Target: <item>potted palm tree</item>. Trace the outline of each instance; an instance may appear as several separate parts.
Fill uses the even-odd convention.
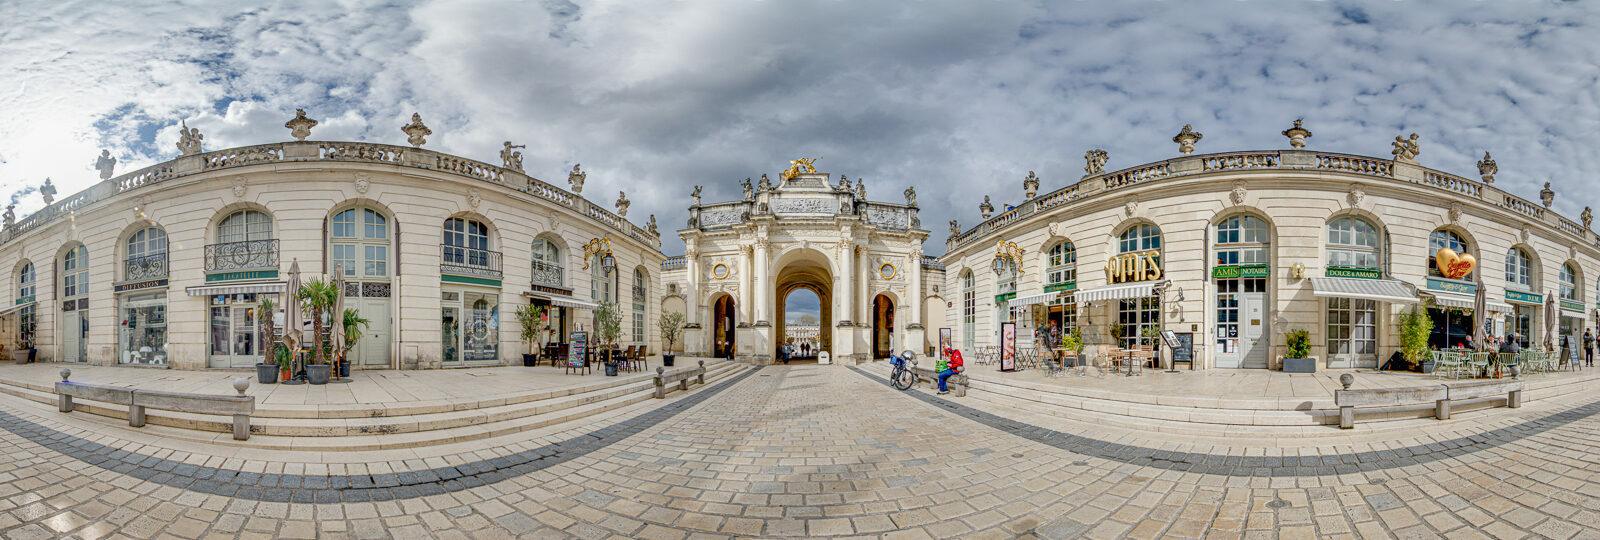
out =
[[[258,319],[260,323],[259,333],[269,345],[272,353],[272,358],[264,358],[263,362],[256,364],[259,384],[277,384],[280,369],[276,362],[276,352],[277,344],[274,338],[276,334],[272,314],[277,305],[270,297],[264,297],[259,304],[259,311],[261,315]]]
[[[1287,373],[1314,373],[1316,369],[1317,358],[1310,355],[1311,349],[1309,333],[1306,329],[1292,329],[1285,333],[1285,340],[1288,350],[1283,361],[1283,371]]]
[[[348,359],[348,352],[353,349],[360,339],[364,337],[364,333],[361,328],[369,325],[370,321],[362,317],[356,310],[347,308],[343,312],[341,321],[344,332],[344,342],[338,356],[339,360],[340,377],[348,377],[350,366]]]
[[[327,384],[330,378],[332,367],[329,363],[332,351],[330,346],[327,342],[329,334],[329,323],[328,316],[336,302],[339,292],[331,282],[318,278],[314,278],[305,282],[297,293],[303,309],[312,322],[313,336],[313,357],[311,365],[306,366],[307,377],[311,384]]]
[[[545,307],[531,304],[527,304],[518,308],[516,315],[519,324],[521,337],[528,348],[528,352],[523,354],[524,367],[532,367],[537,365],[538,355],[543,343],[542,337],[547,329]]]
[[[602,359],[605,363],[605,371],[607,376],[617,376],[618,365],[615,358],[611,354],[621,334],[622,317],[615,303],[603,300],[596,309],[594,334],[598,352],[603,355]]]
[[[658,323],[659,328],[665,346],[663,352],[663,365],[669,367],[673,366],[675,361],[674,347],[682,335],[686,316],[681,312],[670,312],[662,315]]]

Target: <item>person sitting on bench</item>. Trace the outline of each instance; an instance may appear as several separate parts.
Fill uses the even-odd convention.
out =
[[[963,365],[963,361],[960,353],[957,349],[947,347],[945,350],[945,355],[949,362],[947,368],[938,374],[939,395],[944,395],[949,393],[947,382],[948,378],[959,373]]]

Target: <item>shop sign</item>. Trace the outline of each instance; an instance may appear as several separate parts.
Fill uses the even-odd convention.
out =
[[[1044,288],[1044,292],[1072,291],[1076,290],[1076,284],[1074,280],[1069,282],[1059,283],[1048,285]]]
[[[1531,304],[1542,304],[1543,300],[1542,295],[1509,290],[1505,292],[1505,300],[1510,301]]]
[[[256,271],[245,271],[212,273],[206,275],[206,282],[211,282],[241,280],[274,279],[278,277],[278,270],[258,270]]]
[[[1005,302],[1014,298],[1017,296],[1017,292],[1011,292],[1000,294],[995,296],[995,303],[998,304]]]
[[[1427,278],[1426,289],[1432,290],[1472,295],[1476,295],[1476,284],[1450,281],[1433,278]]]
[[[1225,266],[1218,266],[1213,269],[1213,278],[1220,279],[1249,278],[1264,278],[1269,277],[1269,267],[1266,265],[1229,265]]]
[[[1561,309],[1569,311],[1579,312],[1583,311],[1583,305],[1579,302],[1567,300],[1561,300],[1560,305]]]
[[[1159,280],[1162,276],[1162,269],[1160,265],[1160,250],[1150,250],[1138,252],[1125,253],[1111,257],[1106,264],[1107,281],[1111,284]]]
[[[169,280],[165,278],[157,279],[114,284],[114,292],[122,292],[142,289],[164,287],[168,286]]]
[[[30,295],[31,296],[22,297],[15,300],[15,305],[21,305],[37,301],[36,300],[36,296]]]
[[[1381,275],[1379,269],[1368,268],[1328,267],[1325,272],[1326,277],[1365,279],[1380,279]]]
[[[502,285],[501,280],[489,278],[466,276],[460,276],[449,274],[441,274],[440,279],[441,282],[457,283],[495,287],[499,287]]]

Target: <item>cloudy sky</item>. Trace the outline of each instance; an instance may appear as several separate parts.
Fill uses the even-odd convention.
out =
[[[392,4],[283,1],[264,8],[219,1],[171,3],[0,1],[0,194],[12,193],[22,215],[43,205],[28,189],[52,177],[64,196],[94,183],[93,159],[106,147],[120,160],[118,174],[172,158],[180,119],[204,132],[207,149],[289,140],[282,123],[300,106],[321,122],[312,138],[405,144],[399,127],[416,110],[434,131],[427,147],[494,163],[501,140],[527,144],[527,171],[561,186],[574,162],[589,171],[586,193],[609,202],[626,189],[636,223],[654,212],[670,229],[682,225],[689,186],[704,183],[708,201],[736,198],[742,178],[778,173],[791,158],[823,156],[820,170],[865,179],[871,198],[896,202],[905,186],[916,184],[925,225],[934,231],[925,251],[942,254],[948,219],[976,224],[978,195],[993,194],[997,205],[1021,199],[1021,179],[1032,169],[1050,190],[1080,178],[1085,149],[1106,148],[1111,170],[1177,155],[1171,138],[1185,122],[1205,134],[1199,152],[1288,147],[1279,131],[1304,116],[1312,148],[1386,157],[1395,134],[1420,133],[1423,164],[1475,178],[1474,162],[1488,149],[1501,166],[1500,184],[1532,200],[1545,180],[1555,183],[1558,210],[1571,217],[1593,202],[1600,117],[1600,10],[1595,3],[1495,2],[761,2],[435,2]],[[662,251],[681,254],[681,241],[669,234]]]

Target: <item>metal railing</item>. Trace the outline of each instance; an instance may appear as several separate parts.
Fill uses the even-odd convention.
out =
[[[501,252],[445,244],[440,246],[441,250],[441,273],[499,278],[503,276],[502,267],[502,256]]]
[[[532,261],[532,284],[558,288],[562,287],[564,270],[561,265],[538,260]]]
[[[276,268],[279,263],[279,239],[265,239],[205,245],[205,270],[209,272],[214,271],[260,269]]]
[[[130,281],[165,278],[169,275],[168,260],[168,253],[164,251],[147,255],[127,258],[124,263],[124,280]]]

